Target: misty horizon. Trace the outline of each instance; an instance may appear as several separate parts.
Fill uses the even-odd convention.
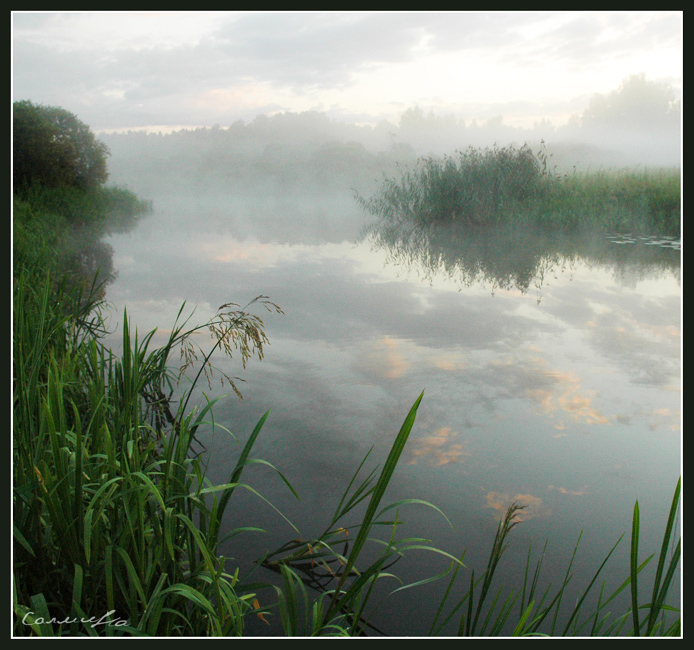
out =
[[[351,124],[331,118],[327,113],[315,111],[260,114],[248,122],[239,119],[229,125],[162,131],[130,130],[97,134],[111,150],[110,168],[113,178],[146,193],[163,187],[171,188],[172,177],[179,187],[203,183],[208,189],[233,186],[240,176],[269,189],[268,182],[297,191],[321,177],[340,190],[369,188],[384,173],[395,174],[398,166],[411,166],[425,156],[451,156],[470,147],[481,148],[528,145],[537,154],[544,146],[550,167],[560,172],[601,168],[652,166],[677,167],[681,165],[681,106],[670,86],[648,80],[644,75],[633,75],[607,95],[595,95],[582,112],[576,114],[567,125],[557,128],[544,120],[529,128],[507,126],[501,117],[483,122],[467,121],[416,106],[406,110],[397,123],[383,120],[374,126]]]

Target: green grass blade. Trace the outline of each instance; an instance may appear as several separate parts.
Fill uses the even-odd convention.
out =
[[[236,485],[239,483],[243,470],[247,463],[248,458],[260,432],[264,425],[270,413],[269,409],[260,419],[255,426],[249,438],[245,444],[227,483]],[[210,530],[210,534],[215,537],[219,534],[222,518],[228,503],[236,487],[232,487],[222,495],[220,499],[216,519],[211,523]]]
[[[652,604],[647,623],[646,634],[650,635],[656,621],[659,612],[659,608],[663,603],[668,590],[671,578],[674,573],[674,569],[676,562],[671,562],[669,569],[666,575],[666,579],[661,585],[661,579],[664,566],[673,531],[679,505],[679,499],[681,488],[681,476],[675,489],[661,547],[659,559],[655,576],[651,602]],[[676,558],[679,560],[679,551]],[[671,558],[674,561],[675,557]]]
[[[522,636],[525,628],[525,624],[531,613],[535,602],[531,601],[526,608],[522,614],[518,622],[511,635],[512,637]]]
[[[600,565],[593,577],[577,602],[569,618],[564,631],[564,636],[567,634],[569,629],[575,618],[579,615],[580,609],[588,594],[604,567],[621,541],[622,536],[620,536]],[[568,582],[565,582],[561,590],[563,592]],[[639,569],[635,572],[638,573]]]
[[[428,636],[437,636],[464,602],[460,601],[446,617],[437,629],[436,625],[450,596],[450,593],[456,580],[459,569],[464,566],[463,561],[467,551],[464,551],[461,556],[456,562],[452,563],[450,569],[455,565],[455,568],[442,598],[441,599],[435,615],[432,622]]]
[[[47,636],[54,637],[54,631],[48,606],[44,594],[40,593],[31,597],[32,609],[36,615],[31,617],[27,616],[27,621],[32,621],[31,627],[41,636]]]
[[[324,618],[325,623],[340,609],[339,601],[341,589],[352,570],[359,555],[367,539],[374,517],[399,460],[415,421],[417,410],[423,397],[423,391],[410,410],[394,442],[375,487],[368,505],[356,538],[352,547],[346,566]]]
[[[632,531],[630,556],[631,598],[632,608],[633,632],[635,636],[640,636],[640,630],[638,610],[638,584],[637,580],[638,552],[639,533],[640,521],[638,501],[634,505],[632,524]]]

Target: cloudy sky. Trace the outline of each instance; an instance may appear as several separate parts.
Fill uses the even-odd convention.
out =
[[[670,83],[681,97],[682,76],[683,12],[235,12],[77,12],[67,13],[13,12],[13,99],[60,106],[74,112],[95,131],[120,128],[228,125],[240,119],[248,122],[260,113],[320,111],[339,121],[373,124],[384,118],[397,123],[403,111],[414,106],[468,120],[502,116],[506,124],[528,126],[545,117],[557,125],[585,109],[592,94],[611,92],[630,74],[645,73],[648,79]]]

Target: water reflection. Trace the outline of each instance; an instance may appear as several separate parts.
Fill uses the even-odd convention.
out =
[[[524,506],[517,516],[517,520],[521,522],[536,518],[547,518],[552,516],[552,510],[546,506],[541,498],[531,494],[518,494],[512,495],[495,492],[489,492],[486,496],[486,503],[487,507],[493,510],[499,519],[506,510],[509,503],[517,502]]]
[[[420,458],[428,458],[433,465],[438,467],[452,463],[461,463],[471,456],[469,449],[469,441],[458,442],[460,434],[449,427],[442,427],[428,435],[417,438],[409,452],[409,464],[416,464]]]
[[[105,294],[106,287],[114,282],[117,276],[113,261],[113,250],[111,246],[90,233],[77,232],[72,234],[67,246],[65,263],[80,284],[87,285],[96,277],[98,282],[103,284],[102,290]]]
[[[669,274],[680,275],[680,257],[672,252],[681,250],[679,240],[672,237],[632,237],[628,235],[583,233],[578,236],[519,227],[477,230],[455,224],[428,226],[406,222],[380,222],[366,227],[362,239],[370,242],[374,248],[386,250],[391,262],[431,282],[436,275],[448,277],[462,288],[477,284],[488,286],[493,294],[499,290],[517,290],[524,294],[533,286],[540,302],[544,283],[559,273],[570,273],[579,260],[590,266],[612,267],[616,276],[632,281]]]

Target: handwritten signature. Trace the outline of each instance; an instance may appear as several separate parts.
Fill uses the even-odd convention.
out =
[[[120,627],[129,624],[129,620],[116,617],[112,619],[111,617],[117,610],[111,610],[97,619],[94,615],[88,618],[76,618],[66,617],[62,620],[59,620],[54,617],[47,620],[42,617],[38,616],[27,621],[27,618],[35,614],[32,610],[25,614],[21,622],[25,625],[31,625],[36,624],[41,625],[46,624],[69,625],[80,622],[93,628],[100,625],[104,625]]]

